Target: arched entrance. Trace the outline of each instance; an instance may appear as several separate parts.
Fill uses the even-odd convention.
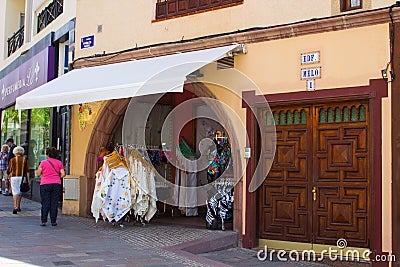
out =
[[[107,102],[105,107],[102,111],[94,127],[88,146],[85,163],[85,174],[88,178],[87,183],[87,205],[88,217],[90,214],[90,210],[95,181],[95,174],[97,170],[97,154],[100,147],[105,146],[111,142],[119,124],[122,122],[128,105],[131,101],[131,99],[121,99]],[[241,197],[242,183],[240,182],[235,186],[234,195],[235,193],[234,212],[234,217],[233,230],[240,232],[242,203]],[[201,83],[193,83],[184,85],[184,90],[191,92],[194,96],[214,99],[218,99],[216,97],[207,86]],[[228,131],[234,132],[233,127],[229,120],[229,117],[223,109],[216,106],[211,108],[220,121],[224,121]],[[240,162],[237,151],[232,151],[232,157],[235,175],[238,175]],[[235,140],[232,140],[232,147],[238,147]]]

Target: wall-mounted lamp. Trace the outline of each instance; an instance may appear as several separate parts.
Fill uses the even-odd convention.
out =
[[[390,82],[394,80],[395,78],[395,73],[391,70],[389,71],[390,62],[388,62],[386,68],[381,70],[381,74],[383,79],[387,82]],[[390,81],[389,78],[389,74],[390,76]]]

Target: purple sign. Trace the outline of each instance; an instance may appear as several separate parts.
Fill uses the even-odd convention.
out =
[[[4,108],[16,101],[16,98],[46,83],[54,78],[54,47],[48,47],[43,50],[22,64],[3,78],[0,81],[1,95],[0,108]]]

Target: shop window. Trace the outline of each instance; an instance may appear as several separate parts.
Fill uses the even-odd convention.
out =
[[[58,148],[60,151],[60,159],[62,162],[66,172],[68,175],[70,172],[70,153],[71,131],[71,109],[67,106],[62,106],[64,107],[60,107],[60,109],[58,113],[58,124],[59,126],[57,131],[58,141]]]
[[[26,156],[28,156],[29,168],[33,170],[37,168],[40,161],[45,159],[45,148],[50,146],[50,109],[46,108],[29,110],[17,110],[13,107],[11,107],[2,111],[1,129],[2,132],[1,137],[1,141],[3,145],[8,138],[13,138],[15,144],[24,147]]]
[[[50,146],[50,108],[40,108],[36,109],[31,109],[31,124],[29,146],[28,154],[29,162],[29,169],[36,169],[41,161],[46,159],[45,153],[45,149]]]
[[[7,109],[3,110],[2,114],[1,127],[2,132],[1,139],[3,145],[8,138],[13,138],[16,145],[25,145],[28,140],[28,122],[29,124],[28,115],[28,110],[15,110],[14,106]]]
[[[362,7],[362,0],[341,0],[341,11],[343,12],[352,10],[357,9],[361,9]]]

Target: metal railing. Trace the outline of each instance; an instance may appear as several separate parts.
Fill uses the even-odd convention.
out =
[[[46,27],[60,15],[63,13],[63,0],[53,0],[43,11],[39,13],[38,17],[37,32],[39,32],[45,28]]]
[[[11,37],[7,39],[8,47],[8,56],[10,56],[12,54],[22,46],[24,42],[24,26],[23,26],[15,32]]]

